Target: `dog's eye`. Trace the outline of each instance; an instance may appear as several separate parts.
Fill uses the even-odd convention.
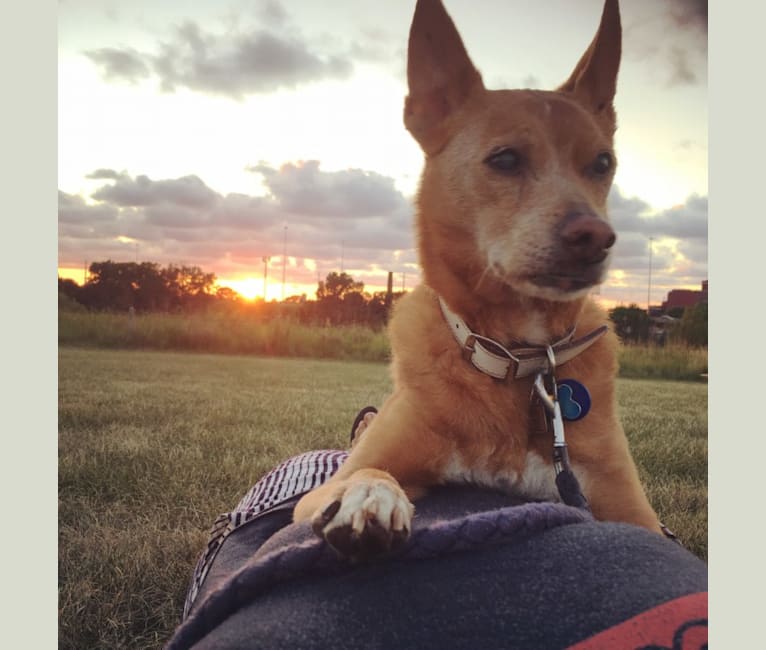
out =
[[[609,152],[602,152],[596,157],[591,166],[591,169],[594,174],[602,176],[608,174],[612,169],[614,165],[614,160],[612,156]]]
[[[520,169],[522,162],[522,157],[517,151],[511,148],[505,148],[492,153],[486,158],[484,162],[494,169],[504,172],[515,172]]]

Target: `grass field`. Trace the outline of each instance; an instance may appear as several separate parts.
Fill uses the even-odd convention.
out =
[[[58,340],[61,345],[115,349],[186,351],[231,354],[253,354],[263,356],[300,357],[363,361],[386,361],[390,354],[386,332],[359,325],[327,327],[303,324],[284,318],[262,321],[246,313],[224,311],[183,314],[151,313],[130,316],[124,313],[88,312],[83,309],[76,311],[60,309],[58,321]],[[692,348],[678,344],[670,344],[664,347],[641,345],[625,345],[620,350],[621,376],[635,378],[690,380],[699,381],[703,372],[707,373],[707,348]]]
[[[228,510],[261,475],[289,456],[311,448],[338,448],[346,445],[349,425],[360,406],[382,403],[390,388],[386,365],[378,363],[282,359],[178,353],[98,350],[60,347],[59,357],[59,648],[145,648],[161,646],[177,624],[191,571],[206,540],[206,533],[218,513]],[[660,515],[694,553],[707,559],[707,388],[706,384],[620,379],[618,385],[622,417],[650,498]]]

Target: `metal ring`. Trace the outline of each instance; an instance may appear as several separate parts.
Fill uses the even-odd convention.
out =
[[[546,346],[546,351],[548,358],[550,368],[549,372],[553,372],[556,367],[556,363],[555,354],[551,345]]]

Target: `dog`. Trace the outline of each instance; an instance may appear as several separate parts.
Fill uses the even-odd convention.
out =
[[[613,104],[621,51],[621,27],[618,0],[606,0],[597,34],[567,80],[556,90],[487,90],[466,51],[459,34],[440,0],[418,0],[410,29],[404,124],[424,151],[425,161],[416,201],[416,234],[424,281],[396,304],[389,325],[394,389],[338,471],[329,481],[302,497],[294,511],[294,521],[310,520],[315,531],[344,556],[364,559],[398,546],[409,536],[415,501],[431,486],[462,482],[506,490],[536,500],[559,500],[552,450],[556,416],[540,417],[551,404],[550,383],[547,398],[535,386],[565,373],[587,388],[591,406],[588,416],[565,423],[571,468],[596,519],[632,523],[660,533],[662,528],[645,494],[616,412],[615,389],[617,338],[606,326],[608,316],[587,294],[604,279],[615,235],[605,212],[616,164],[613,146],[616,118]]]

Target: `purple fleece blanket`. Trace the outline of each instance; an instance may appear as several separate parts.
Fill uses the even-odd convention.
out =
[[[443,556],[462,551],[474,551],[499,545],[515,543],[555,527],[592,521],[592,516],[586,511],[556,503],[527,503],[509,506],[509,496],[485,492],[478,498],[476,492],[456,488],[432,501],[427,496],[418,506],[411,536],[406,545],[399,551],[376,561],[396,564]],[[266,541],[242,564],[215,582],[215,586],[202,595],[189,616],[179,627],[166,647],[171,650],[190,647],[240,609],[255,602],[277,584],[308,576],[322,576],[354,571],[354,567],[313,534],[308,523],[286,525]]]

